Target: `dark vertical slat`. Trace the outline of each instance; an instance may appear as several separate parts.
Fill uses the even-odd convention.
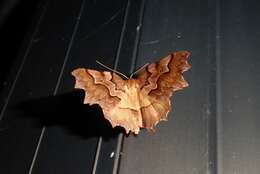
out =
[[[1,13],[0,18],[0,39],[1,37],[0,46],[1,44],[0,51],[3,56],[1,57],[0,72],[0,109],[2,105],[2,101],[8,92],[15,76],[17,72],[18,67],[21,62],[26,51],[29,43],[41,17],[44,12],[46,1],[40,0],[30,0],[28,1],[1,1],[0,9]]]
[[[227,174],[231,173],[244,174],[242,173],[258,174],[260,170],[260,126],[259,128],[260,120],[260,109],[259,105],[260,101],[260,97],[259,93],[260,87],[260,61],[259,57],[260,53],[259,47],[260,43],[260,26],[259,21],[260,17],[259,13],[260,9],[260,1],[255,1],[235,0],[225,1],[220,0],[220,7],[220,65],[218,70],[220,73],[220,82],[219,86],[221,87],[220,100],[221,107],[219,122],[219,156],[219,173]]]
[[[125,139],[121,161],[120,174],[133,172],[137,173],[149,173],[153,174],[162,173],[207,173],[210,169],[210,158],[209,153],[210,149],[209,138],[209,133],[212,114],[210,103],[214,103],[212,93],[210,76],[214,72],[210,69],[215,67],[214,62],[210,59],[214,59],[214,48],[210,48],[210,39],[214,33],[208,26],[216,24],[210,20],[211,10],[207,1],[153,1],[147,1],[145,13],[141,41],[139,50],[137,66],[141,66],[147,62],[153,62],[175,50],[187,50],[191,52],[191,57],[190,61],[193,67],[190,71],[185,73],[185,77],[190,84],[190,87],[183,90],[174,95],[172,100],[173,104],[173,108],[169,116],[169,121],[165,122],[159,123],[154,134],[143,130],[137,137],[131,136]]]
[[[128,1],[126,8],[124,21],[125,25],[122,29],[121,36],[121,41],[118,50],[117,49],[118,55],[117,60],[115,64],[115,68],[119,71],[129,76],[131,72],[132,67],[134,66],[133,57],[134,57],[133,52],[134,48],[138,46],[135,44],[137,37],[138,32],[137,28],[140,22],[140,17],[142,17],[142,12],[140,13],[143,7],[143,1],[135,0],[131,0],[133,1]],[[97,159],[97,164],[96,173],[111,173],[117,171],[120,154],[116,154],[120,152],[120,145],[123,142],[117,142],[122,140],[117,136],[106,140],[106,137],[102,137],[102,142],[101,147],[99,152],[99,156]],[[117,153],[117,148],[119,148],[119,150]],[[121,136],[123,135],[118,135]]]
[[[69,41],[80,5],[79,1],[74,1],[73,3],[63,2],[61,7],[60,2],[56,2],[50,1],[47,8],[38,30],[34,38],[26,59],[7,106],[0,123],[1,130],[0,135],[0,155],[0,167],[2,173],[28,173],[33,156],[41,130],[36,126],[37,116],[24,113],[25,110],[24,103],[33,98],[37,98],[41,96],[47,96],[52,94],[61,68]]]
[[[19,38],[13,36],[10,38],[11,33],[12,35],[12,30],[6,29],[9,26],[5,26],[5,31],[0,34],[2,35],[6,34],[2,41],[5,46],[0,47],[3,55],[7,54],[6,52],[10,53],[10,50],[12,50],[12,54],[7,55],[5,59],[10,59],[6,65],[6,61],[2,61],[1,66],[0,98],[0,111],[5,107],[6,102],[8,102],[9,98],[18,77],[20,73],[19,73],[22,68],[25,61],[30,50],[30,45],[33,45],[33,39],[36,34],[38,30],[39,24],[40,24],[45,13],[48,2],[46,1],[41,1],[34,4],[26,16],[31,13],[27,20],[28,24],[24,26],[23,30],[19,34]],[[14,48],[9,45],[13,45],[13,42],[16,42],[16,47]],[[19,24],[15,23],[14,26],[19,26]],[[8,44],[4,43],[8,39]],[[13,30],[17,30],[17,28],[13,29]]]
[[[122,45],[120,52],[118,66],[117,70],[125,74],[129,77],[132,72],[132,67],[136,65],[135,64],[136,55],[134,55],[134,51],[136,48],[136,46],[138,50],[138,46],[141,27],[140,23],[142,22],[142,16],[144,5],[144,0],[141,1],[136,0],[130,1],[128,18],[126,19],[127,21],[126,28]]]
[[[217,157],[218,159],[217,150],[217,128],[218,102],[217,96],[218,94],[217,88],[218,80],[218,74],[217,74],[219,46],[218,38],[219,28],[217,27],[219,21],[217,17],[218,17],[218,12],[217,8],[218,4],[217,0],[208,0],[208,12],[207,10],[208,16],[208,27],[207,25],[208,33],[208,43],[207,48],[208,55],[210,59],[210,73],[208,74],[209,78],[209,82],[210,86],[209,85],[208,104],[207,103],[208,111],[208,130],[207,134],[208,150],[207,148],[208,153],[207,172],[211,174],[216,174],[218,173],[217,168]]]
[[[16,56],[18,57],[11,69],[5,82],[5,86],[1,92],[0,97],[0,122],[3,118],[11,97],[13,93],[18,79],[23,69],[24,65],[32,46],[34,45],[34,39],[38,33],[39,27],[45,14],[48,4],[48,2],[45,2],[42,6],[42,8],[38,10],[39,15],[37,19],[34,20],[37,20],[38,18],[38,22],[31,28],[31,34],[27,33],[27,37],[25,37],[24,45],[22,45],[20,56]]]
[[[117,1],[110,2],[87,1],[80,19],[79,27],[65,68],[57,96],[46,98],[46,102],[49,101],[49,105],[54,105],[56,109],[50,108],[48,115],[51,127],[47,127],[40,146],[38,155],[35,162],[33,173],[70,173],[79,174],[92,172],[96,150],[98,137],[101,136],[108,138],[116,136],[117,132],[112,129],[108,121],[104,119],[101,109],[96,106],[83,105],[83,91],[73,91],[74,83],[74,79],[71,74],[71,71],[76,68],[83,67],[101,70],[105,69],[94,61],[98,60],[106,65],[112,67],[116,54],[123,22],[126,1]]]

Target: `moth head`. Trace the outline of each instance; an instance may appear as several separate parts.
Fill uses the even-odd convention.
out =
[[[127,84],[126,82],[128,88],[138,88],[139,86],[136,80],[137,79],[133,79],[131,78],[127,80]]]

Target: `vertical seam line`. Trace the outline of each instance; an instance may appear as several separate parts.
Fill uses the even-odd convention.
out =
[[[134,48],[132,56],[132,60],[131,65],[130,73],[133,73],[134,70],[137,57],[139,42],[140,44],[140,37],[142,29],[143,20],[144,16],[145,2],[145,0],[143,0],[141,6],[139,19],[137,28],[136,29],[137,31],[135,40],[134,44]]]
[[[216,0],[216,105],[218,106],[216,106],[217,132],[216,130],[217,136],[217,166],[216,164],[217,173],[223,173],[222,167],[222,138],[223,140],[222,133],[222,109],[221,100],[222,102],[221,93],[221,70],[220,72],[221,64],[221,59],[220,36],[220,1],[218,0]]]
[[[116,58],[114,64],[114,69],[117,69],[120,56],[122,46],[125,33],[127,21],[128,16],[129,12],[130,4],[130,0],[128,0],[127,3],[126,9],[125,12],[123,25],[120,36],[119,45],[117,51]]]
[[[98,143],[96,151],[94,165],[93,164],[92,174],[95,174],[97,169],[98,161],[101,148],[102,144],[102,140],[103,140],[101,136],[100,138],[99,136]]]

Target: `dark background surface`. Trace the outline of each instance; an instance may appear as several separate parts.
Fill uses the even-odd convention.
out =
[[[119,173],[156,174],[160,173],[193,174],[209,173],[214,174],[258,174],[260,170],[260,127],[259,109],[260,71],[259,47],[260,43],[260,1],[230,0],[202,0],[198,1],[178,0],[141,0],[123,0],[103,1],[75,0],[70,2],[57,0],[53,1],[43,0],[33,1],[13,0],[1,2],[0,31],[1,44],[0,83],[0,173],[7,174],[52,174]],[[191,52],[192,69],[184,74],[191,87],[177,93],[172,99],[173,107],[169,115],[169,121],[160,123],[153,134],[143,129],[138,136],[125,136],[120,128],[112,129],[109,123],[103,117],[101,109],[97,106],[90,107],[82,104],[84,93],[80,90],[73,90],[74,80],[69,72],[78,67],[86,67],[105,70],[94,62],[97,60],[125,74],[129,74],[145,63],[154,61],[176,50],[187,50]]]

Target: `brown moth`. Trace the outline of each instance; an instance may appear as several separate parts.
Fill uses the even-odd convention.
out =
[[[125,80],[116,73],[107,71],[101,72],[96,70],[81,68],[75,69],[72,73],[76,80],[75,88],[79,88],[84,90],[86,94],[85,95],[84,103],[92,105],[97,103],[102,108],[105,118],[110,121],[112,127],[119,126],[125,128],[127,134],[131,131],[138,135],[140,128],[145,128],[149,130],[154,130],[155,125],[162,120],[167,120],[167,115],[171,108],[171,103],[170,99],[175,91],[180,90],[188,86],[188,84],[184,79],[182,75],[184,72],[191,68],[187,61],[190,53],[186,51],[179,51],[169,55],[154,63],[148,65],[137,73],[135,78],[129,78]]]

